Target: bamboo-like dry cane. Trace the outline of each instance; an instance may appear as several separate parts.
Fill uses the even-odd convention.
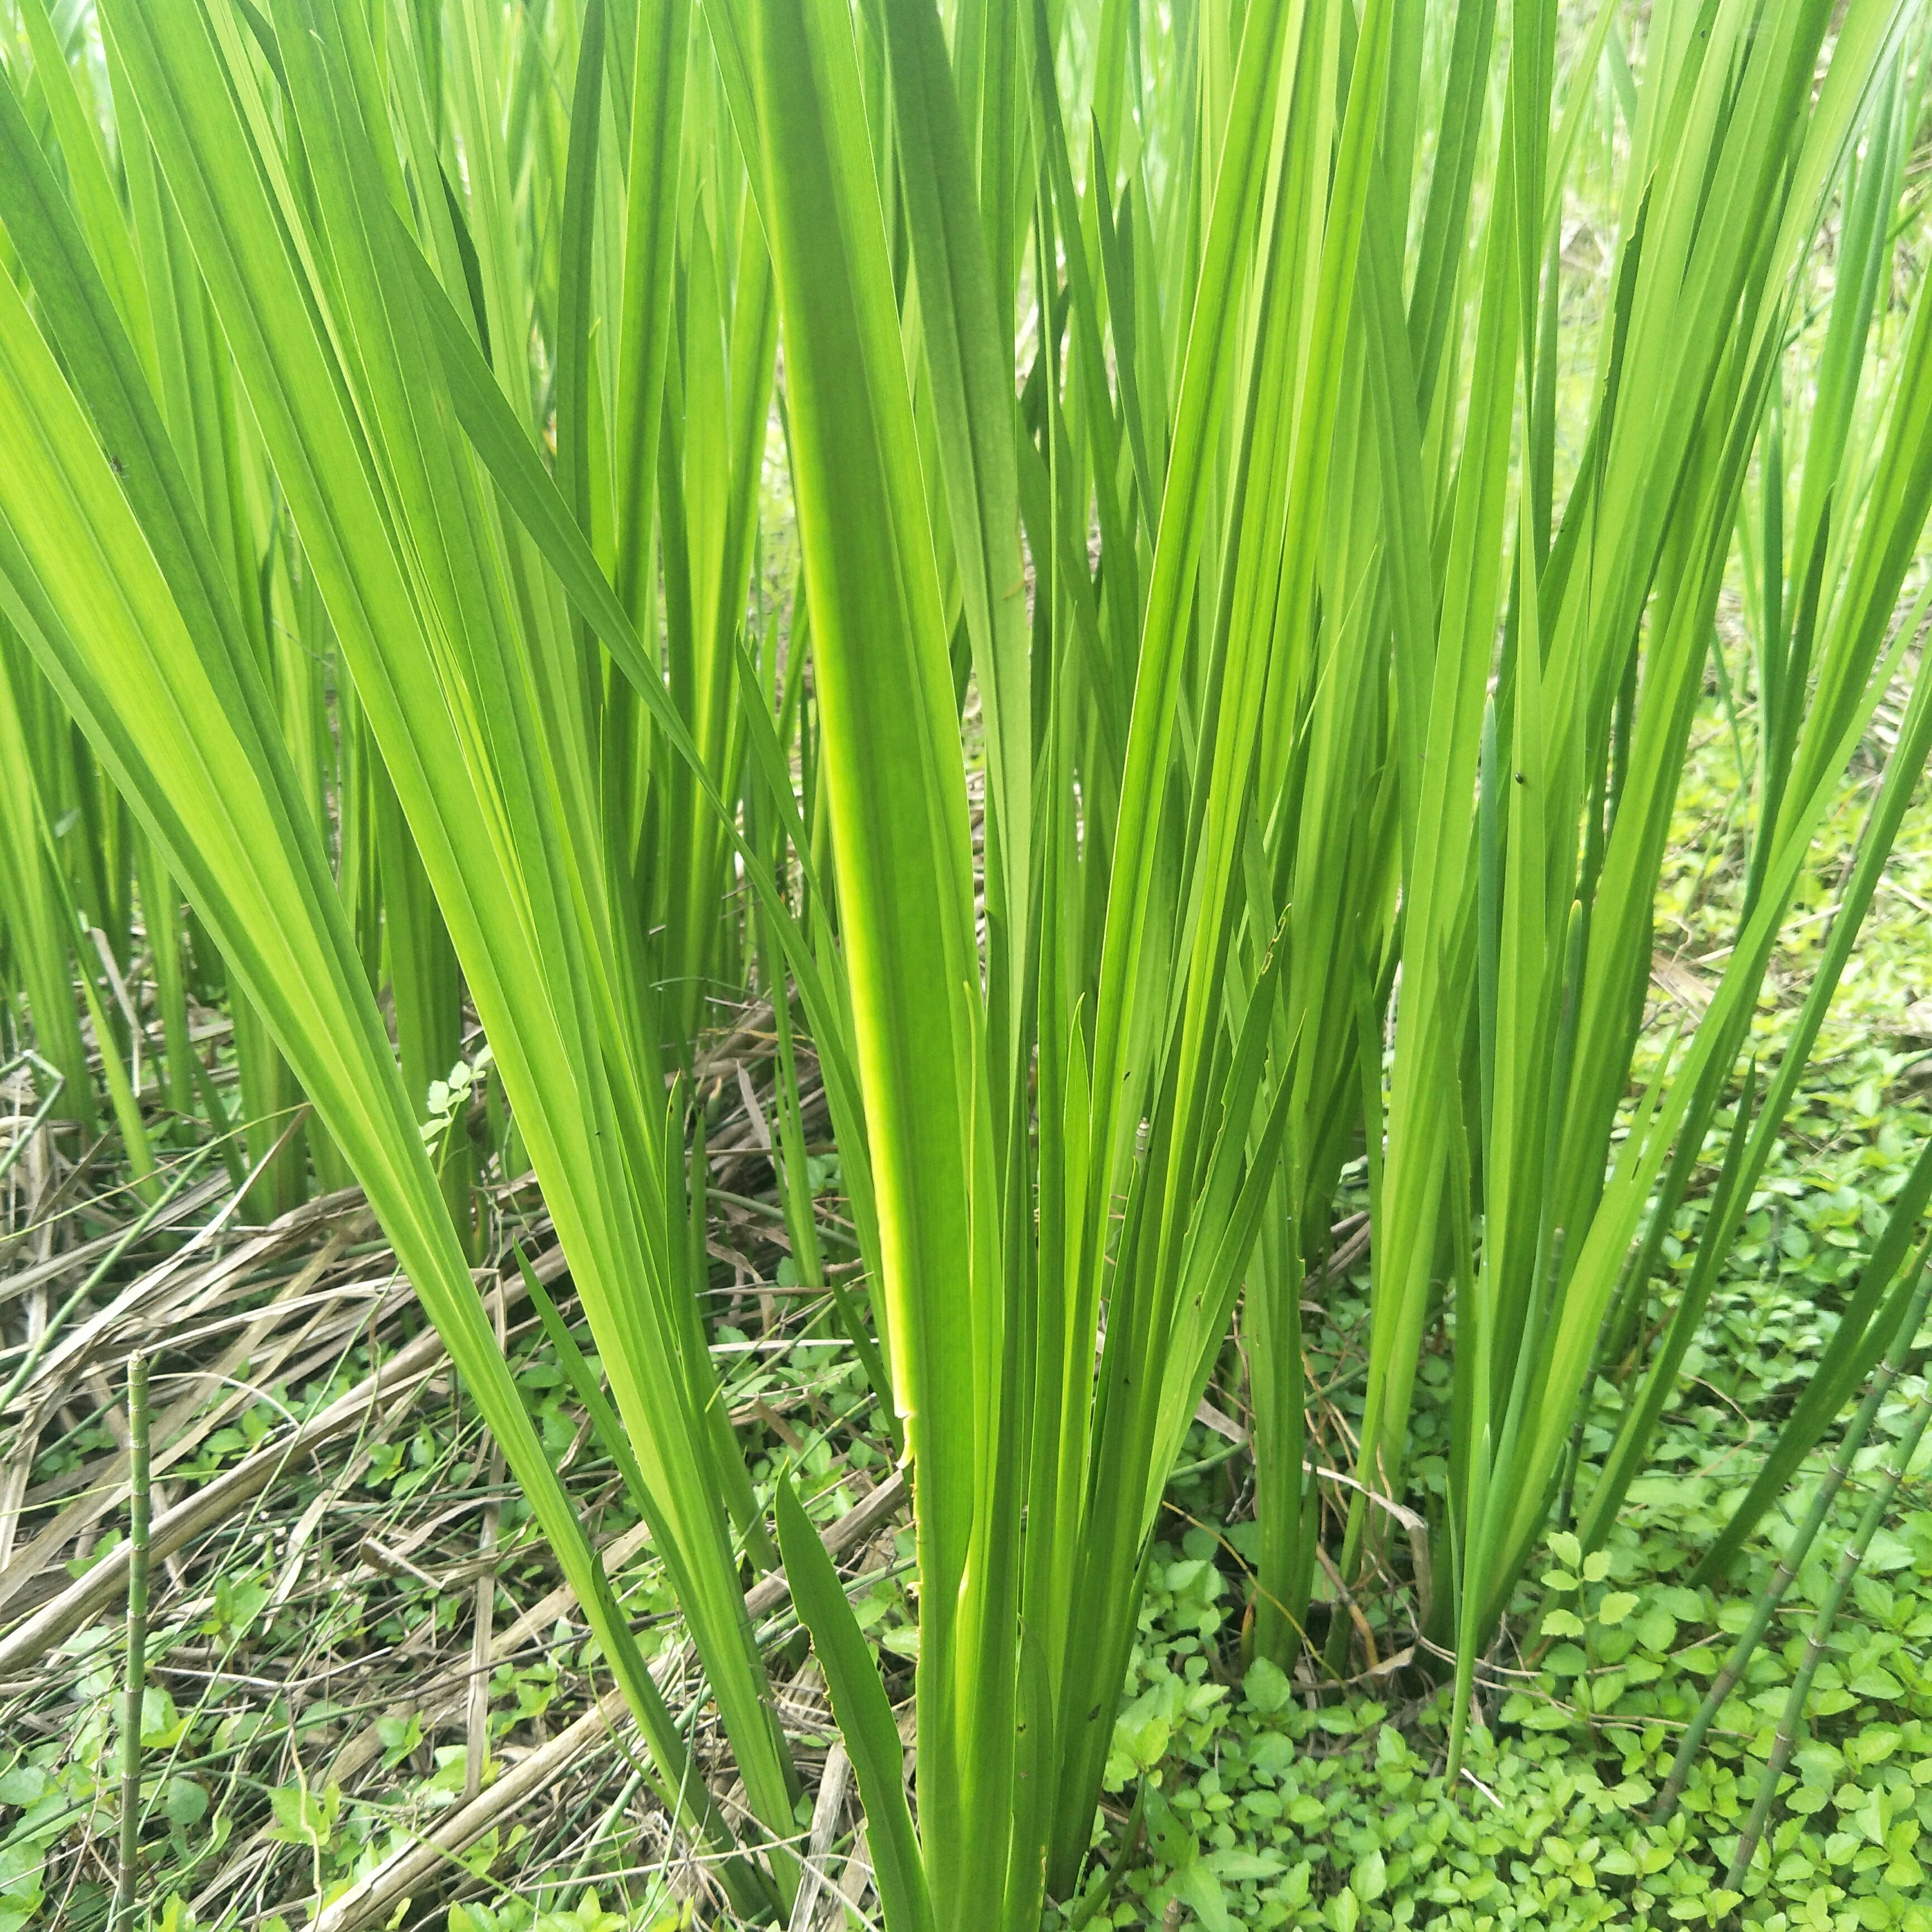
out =
[[[124,1932],[134,1922],[138,1868],[138,1844],[141,1820],[140,1786],[148,1605],[149,1514],[148,1366],[145,1354],[136,1352],[128,1366],[128,1415],[130,1464],[130,1547],[124,1662],[125,1694],[121,1745],[121,1798],[118,1868],[113,1920],[114,1932]]]
[[[0,1079],[4,1079],[23,1066],[32,1066],[46,1076],[46,1090],[32,1115],[0,1157],[0,1178],[4,1178],[22,1156],[34,1136],[54,1110],[67,1082],[64,1074],[37,1052],[28,1048],[17,1054],[0,1066]]]

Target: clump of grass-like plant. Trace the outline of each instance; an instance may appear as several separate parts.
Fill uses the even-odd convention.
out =
[[[71,902],[115,908],[108,958],[139,903],[160,989],[164,1078],[183,1122],[208,1103],[185,1022],[183,962],[218,953],[233,1003],[245,1114],[313,1107],[305,1155],[319,1175],[353,1172],[410,1271],[630,1699],[663,1802],[746,1918],[790,1912],[797,1883],[797,1776],[746,1606],[746,1575],[782,1556],[822,1664],[866,1810],[876,1885],[892,1932],[1036,1924],[1079,1884],[1167,1472],[1241,1308],[1261,1522],[1253,1648],[1343,1673],[1349,1623],[1333,1617],[1318,1641],[1312,1576],[1331,1524],[1309,1468],[1304,1280],[1327,1260],[1343,1172],[1364,1162],[1373,1282],[1366,1403],[1335,1564],[1346,1596],[1400,1508],[1418,1361],[1450,1323],[1454,1364],[1430,1628],[1456,1674],[1454,1757],[1476,1660],[1560,1494],[1600,1542],[1667,1397],[1812,1032],[1766,1085],[1749,1083],[1702,1256],[1663,1332],[1637,1336],[1661,1230],[1682,1198],[1824,811],[1880,697],[1905,662],[1894,617],[1932,495],[1932,322],[1922,298],[1889,361],[1883,271],[1917,127],[1911,10],[1888,0],[1676,0],[1642,32],[1636,79],[1618,10],[1263,0],[1166,12],[927,0],[588,0],[365,11],[325,0],[98,0],[99,58],[25,0],[0,94],[0,665],[32,694],[0,707],[9,932],[48,1058],[92,1107],[82,1043],[58,1016],[75,946]],[[710,989],[756,973],[778,1040],[773,1151],[802,1279],[819,1279],[793,1030],[809,1034],[846,1173],[863,1296],[827,1279],[838,1320],[892,1412],[915,1496],[919,1651],[915,1774],[877,1666],[802,1506],[782,1481],[768,1522],[719,1400],[701,1307],[704,1184],[682,1078]],[[605,1375],[579,1359],[672,1583],[714,1697],[743,1801],[706,1783],[620,1612],[502,1360],[470,1274],[473,1167],[446,1130],[466,1000],[553,1218]],[[1748,888],[1736,944],[1707,1009],[1631,1107],[1653,905],[1720,594],[1742,542],[1758,610]],[[1846,948],[1931,742],[1932,690],[1919,678],[1838,931]],[[78,886],[50,842],[79,723],[87,798],[126,818],[116,879]],[[1607,302],[1580,322],[1565,303],[1565,196],[1587,176],[1617,212]],[[773,398],[794,515],[795,571],[775,605],[760,572]],[[1810,392],[1787,374],[1823,226],[1843,244]],[[1627,1390],[1623,1431],[1602,1470],[1578,1471],[1577,1421],[1600,1366]],[[1820,1389],[1846,1400],[1891,1332],[1874,1308]],[[117,1041],[103,1061],[130,1158],[145,1129]],[[82,948],[88,1023],[104,1054],[115,1030]]]

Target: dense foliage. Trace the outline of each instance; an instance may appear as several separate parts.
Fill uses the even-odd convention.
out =
[[[0,88],[0,922],[23,1157],[83,1168],[109,1122],[138,1204],[122,1243],[58,1305],[30,1311],[4,1401],[22,1398],[29,1460],[118,1266],[225,1167],[228,1207],[284,1216],[353,1180],[485,1425],[646,1748],[640,1775],[718,1910],[754,1922],[809,1914],[818,1882],[798,1744],[758,1614],[788,1598],[808,1633],[890,1932],[1032,1928],[1105,1884],[1096,1808],[1124,1774],[1114,1720],[1147,1673],[1143,1619],[1200,1600],[1222,1571],[1162,1521],[1203,1418],[1252,1469],[1240,1640],[1248,1712],[1261,1718],[1384,1675],[1440,1702],[1442,1777],[1460,1795],[1493,1654],[1540,1576],[1533,1670],[1640,1694],[1626,1642],[1668,1651],[1768,1526],[1805,1506],[1658,1786],[1660,1830],[1709,1787],[1729,1674],[1754,1685],[1816,1557],[1836,1566],[1813,1612],[1747,1816],[1705,1906],[1736,1903],[1929,1410],[1914,1385],[1932,1148],[1814,1202],[1804,1087],[1931,748],[1932,314],[1915,251],[1924,36],[1910,0],[15,0]],[[1842,1301],[1677,1594],[1646,1604],[1627,1541],[1680,1451],[1683,1380],[1773,1248]],[[733,1352],[830,1345],[912,1503],[895,1652],[874,1641],[808,1493],[805,1450],[744,1396]],[[506,1341],[504,1301],[527,1300],[687,1635],[710,1714],[701,1737],[644,1640]],[[754,1338],[716,1306],[719,1208],[760,1199],[818,1333]],[[140,1879],[145,1558],[131,1554],[118,1886]],[[1143,1782],[1135,1823],[1210,1923],[1226,1880],[1163,1787]],[[713,1021],[736,1006],[755,1196],[719,1182],[708,1136],[724,1102]],[[1688,848],[1672,825],[1734,758],[1719,821]],[[554,1230],[568,1304],[537,1275],[530,1201]],[[1343,1917],[1392,1883],[1389,1856],[1331,1894]]]

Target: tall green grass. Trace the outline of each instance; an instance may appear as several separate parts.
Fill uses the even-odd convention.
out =
[[[1349,1592],[1382,1588],[1424,1350],[1446,1336],[1454,1360],[1447,1492],[1434,1504],[1421,1633],[1456,1678],[1457,1740],[1474,1664],[1555,1508],[1599,1540],[1641,1464],[1722,1253],[1778,1128],[1830,986],[1781,1066],[1736,1096],[1752,1015],[1780,921],[1873,710],[1923,614],[1898,620],[1932,497],[1932,338],[1922,298],[1902,325],[1894,262],[1923,112],[1916,10],[1899,0],[1660,0],[1640,28],[1614,7],[1256,0],[16,1],[0,94],[0,887],[10,985],[84,1122],[94,1106],[88,1035],[137,1166],[150,1129],[190,1137],[227,1124],[195,1053],[190,991],[224,974],[244,1116],[267,1149],[290,1109],[313,1110],[258,1186],[284,1204],[309,1182],[353,1172],[447,1340],[623,1683],[683,1828],[713,1853],[735,1910],[783,1911],[796,1886],[796,1776],[744,1606],[746,1570],[783,1556],[866,1802],[879,1894],[893,1931],[1030,1925],[1080,1884],[1162,1486],[1210,1378],[1245,1368],[1261,1526],[1250,1644],[1310,1681],[1346,1673],[1349,1624],[1315,1606],[1318,1562]],[[799,1266],[820,1276],[794,1057],[796,1029],[820,1058],[864,1264],[867,1304],[837,1306],[910,1460],[918,1575],[915,1792],[877,1665],[797,1498],[782,1483],[768,1522],[718,1402],[700,1311],[702,1139],[682,1078],[716,996],[772,999],[780,1084],[775,1166]],[[471,1280],[472,1156],[432,1163],[420,1126],[473,1010],[608,1376],[656,1546],[674,1582],[742,1783],[736,1809],[706,1786],[646,1669],[519,1402]],[[1756,706],[1738,941],[1708,1008],[1633,1097],[1653,908],[1688,735],[1711,670]],[[1301,1330],[1346,1188],[1365,1180],[1372,1235],[1366,1398],[1352,1487],[1312,1472]],[[1641,1321],[1661,1239],[1727,1103],[1732,1148],[1690,1284],[1654,1338]],[[1874,808],[1832,974],[1840,970],[1932,734],[1922,680]],[[160,1034],[137,1091],[115,990],[140,935]],[[1624,1392],[1623,1429],[1602,1468],[1580,1468],[1578,1419],[1600,1373]],[[1573,202],[1614,227],[1600,284],[1566,267]],[[1749,586],[1750,663],[1719,633],[1731,573]],[[1837,1398],[1886,1345],[1879,1322],[1820,1385]]]

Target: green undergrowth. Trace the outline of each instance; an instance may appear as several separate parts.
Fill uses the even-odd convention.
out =
[[[1406,1702],[1364,1690],[1310,1708],[1280,1672],[1262,1661],[1235,1679],[1225,1664],[1241,1610],[1233,1562],[1246,1538],[1197,1524],[1156,1551],[1127,1705],[1118,1726],[1108,1784],[1123,1805],[1141,1792],[1136,1858],[1088,1925],[1364,1926],[1436,1925],[1475,1931],[1681,1924],[1932,1928],[1932,1886],[1918,1858],[1932,1810],[1932,1510],[1915,1510],[1881,1538],[1835,1636],[1769,1854],[1744,1900],[1718,1889],[1797,1658],[1798,1623],[1822,1590],[1829,1565],[1810,1564],[1792,1593],[1786,1645],[1768,1646],[1726,1706],[1678,1816],[1664,1829],[1646,1822],[1676,1745],[1770,1559],[1751,1565],[1723,1597],[1674,1582],[1720,1520],[1730,1484],[1709,1473],[1649,1478],[1611,1540],[1603,1574],[1575,1590],[1556,1551],[1520,1608],[1526,1646],[1493,1659],[1460,1790],[1445,1787],[1447,1701],[1442,1693]],[[1714,1436],[1708,1412],[1689,1408],[1670,1442],[1688,1464]]]
[[[1649,1822],[1673,1749],[1831,1457],[1829,1436],[1721,1589],[1685,1580],[1746,1487],[1832,1333],[1849,1283],[1932,1124],[1932,814],[1922,801],[1906,825],[1855,959],[1659,1434],[1606,1548],[1588,1560],[1556,1530],[1481,1669],[1464,1774],[1447,1787],[1448,1696],[1418,1628],[1424,1587],[1402,1534],[1390,1538],[1382,1582],[1349,1608],[1318,1577],[1311,1635],[1346,1613],[1358,1630],[1346,1684],[1247,1660],[1256,1533],[1250,1459],[1226,1435],[1197,1424],[1167,1495],[1084,1892],[1048,1917],[1051,1929],[1440,1927],[1466,1932],[1650,1925],[1932,1928],[1932,1445],[1924,1448],[1837,1625],[1786,1785],[1742,1898],[1720,1888],[1818,1599],[1865,1494],[1856,1472],[1743,1683],[1721,1710],[1675,1818]],[[524,1505],[490,1480],[487,1440],[460,1388],[444,1382],[402,1422],[364,1441],[352,1470],[290,1469],[266,1517],[202,1554],[163,1605],[145,1735],[153,1928],[290,1928],[460,1802],[466,1772],[460,1729],[386,1715],[410,1654],[460,1669],[472,1604],[461,1562],[474,1515],[403,1568],[371,1568],[367,1548],[460,1496],[497,1510],[499,1623],[556,1580]],[[820,1303],[783,1296],[761,1312],[758,1279],[717,1273],[714,1344],[760,1504],[790,1472],[827,1522],[889,1472],[891,1450],[862,1376]],[[36,1723],[0,1748],[0,1932],[99,1922],[99,1869],[63,1864],[60,1848],[112,1812],[117,1620],[108,1616],[62,1646]],[[520,1819],[465,1853],[443,1902],[422,1901],[407,1923],[451,1932],[670,1932],[693,1921],[656,1851],[621,1831],[572,1854]],[[1658,1052],[1726,940],[1737,866],[1726,818],[1738,747],[1713,698],[1684,790],[1658,920],[1657,998],[1646,1051]],[[566,1621],[491,1678],[485,1775],[581,1711],[609,1680],[590,1634]],[[536,1322],[512,1332],[512,1368],[540,1435],[600,1541],[624,1534],[635,1514]],[[1361,1397],[1366,1268],[1310,1294],[1311,1454],[1346,1470]],[[358,1344],[314,1378],[267,1385],[170,1472],[184,1492],[234,1466],[292,1415],[313,1414],[369,1372],[375,1357]],[[1804,990],[1850,854],[1827,845],[1759,1008],[1756,1052],[1768,1066]],[[916,1649],[904,1525],[876,1543],[852,1601],[900,1699]],[[1424,1354],[1407,1506],[1436,1516],[1448,1480],[1447,1352]],[[238,1918],[187,1908],[252,1833],[265,1833],[280,1862]],[[647,1655],[682,1634],[662,1572],[640,1561],[619,1582]],[[112,1450],[105,1409],[43,1441],[32,1480],[50,1486]],[[1694,1186],[1666,1244],[1643,1325],[1660,1321],[1697,1250],[1706,1189]],[[312,1773],[369,1721],[381,1730],[380,1762],[345,1792]],[[1930,1328],[1856,1466],[1884,1456],[1922,1387]],[[278,1537],[328,1489],[314,1565],[289,1589]],[[1580,1438],[1580,1492],[1613,1437],[1622,1398],[1603,1378]],[[616,1752],[585,1780],[578,1822],[602,1815],[629,1773]],[[1229,1415],[1246,1413],[1238,1336],[1210,1393]],[[327,1660],[326,1687],[296,1700],[272,1693]],[[836,1222],[838,1165],[818,1157],[812,1182]],[[784,1258],[753,1250],[776,1291],[795,1288]],[[802,1657],[798,1634],[781,1622],[767,1643]],[[226,1683],[166,1669],[175,1652]],[[1721,1112],[1706,1153],[1714,1166],[1730,1123]],[[86,1560],[98,1563],[118,1538],[110,1524]],[[1324,1483],[1334,1528],[1346,1495]]]
[[[1720,1591],[1684,1582],[1744,1490],[1835,1328],[1844,1295],[1932,1123],[1932,816],[1922,798],[1908,821],[1788,1123],[1691,1350],[1654,1453],[1604,1550],[1583,1566],[1560,1531],[1517,1594],[1506,1634],[1478,1674],[1478,1718],[1458,1789],[1446,1788],[1448,1704],[1414,1656],[1416,1580],[1358,1606],[1384,1669],[1318,1695],[1264,1663],[1242,1671],[1241,1633],[1255,1532],[1231,1444],[1197,1426],[1152,1561],[1126,1701],[1108,1768],[1108,1823],[1096,1843],[1088,1927],[1439,1927],[1465,1931],[1687,1925],[1932,1929],[1932,1442],[1921,1444],[1893,1520],[1878,1533],[1832,1637],[1801,1742],[1742,1898],[1721,1885],[1771,1747],[1813,1612],[1866,1496],[1861,1482],[1902,1430],[1932,1347],[1929,1325],[1766,1642],[1718,1718],[1678,1814],[1662,1828],[1649,1822],[1678,1741],[1826,1469],[1834,1430]],[[1741,746],[1712,700],[1683,792],[1659,910],[1658,986],[1647,1052],[1658,1054],[1730,932],[1738,854],[1728,814]],[[1760,1005],[1754,1049],[1768,1066],[1807,988],[1851,854],[1827,845]],[[1309,1339],[1313,1376],[1344,1427],[1356,1414],[1366,1273],[1336,1286]],[[1447,1484],[1448,1365],[1425,1357],[1409,1502],[1426,1510]],[[1646,1314],[1654,1323],[1693,1262],[1705,1207],[1695,1187],[1667,1239]],[[1603,1379],[1582,1438],[1582,1484],[1613,1437],[1621,1398]],[[1713,1171],[1730,1122],[1720,1114],[1706,1151]],[[1318,1579],[1317,1615],[1337,1613]]]

